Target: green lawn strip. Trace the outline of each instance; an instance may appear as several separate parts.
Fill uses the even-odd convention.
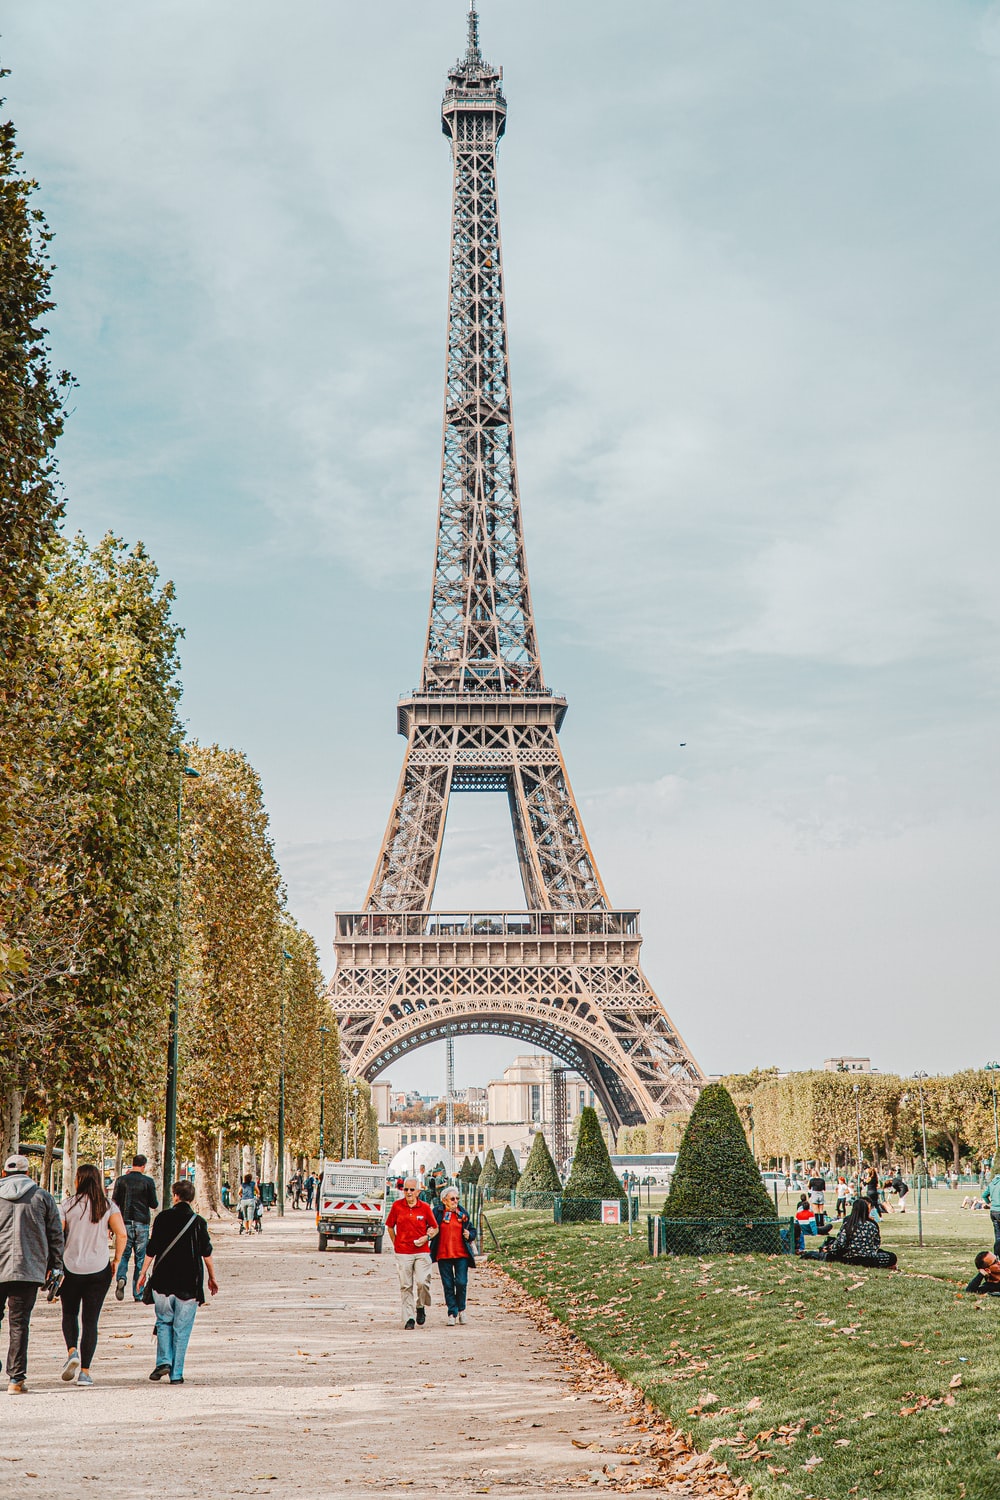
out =
[[[973,1224],[971,1241],[950,1220],[936,1244],[904,1252],[904,1274],[860,1271],[787,1257],[647,1258],[645,1236],[595,1225],[554,1226],[541,1214],[501,1212],[490,1216],[501,1242],[494,1259],[528,1292],[540,1299],[597,1354],[641,1391],[703,1450],[721,1439],[712,1452],[753,1485],[755,1496],[869,1500],[877,1494],[915,1500],[982,1500],[1000,1496],[1000,1385],[998,1368],[1000,1301],[961,1294],[982,1225]],[[900,1252],[912,1231],[894,1216],[884,1227],[883,1241]]]

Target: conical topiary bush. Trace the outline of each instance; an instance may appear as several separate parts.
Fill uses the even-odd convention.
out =
[[[518,1185],[518,1203],[525,1208],[550,1208],[553,1194],[561,1193],[562,1186],[543,1133],[540,1129],[535,1135],[527,1163]]]
[[[744,1130],[730,1095],[723,1085],[714,1082],[703,1089],[692,1113],[680,1146],[664,1214],[666,1219],[707,1219],[737,1217],[743,1219],[775,1219],[777,1212],[750,1151]]]
[[[485,1197],[494,1197],[494,1187],[498,1170],[498,1166],[492,1147],[487,1152],[481,1175],[479,1179],[479,1186]]]
[[[458,1177],[461,1182],[466,1183],[471,1182],[471,1163],[468,1155],[466,1155],[459,1170]]]
[[[498,1199],[509,1199],[510,1194],[517,1186],[521,1174],[509,1143],[505,1148],[492,1185],[492,1196]]]
[[[473,1159],[470,1170],[470,1182],[477,1184],[480,1182],[483,1168],[477,1153]]]
[[[603,1200],[624,1198],[623,1186],[615,1173],[595,1108],[588,1106],[581,1111],[576,1147],[570,1172],[564,1191],[564,1197],[586,1198]]]

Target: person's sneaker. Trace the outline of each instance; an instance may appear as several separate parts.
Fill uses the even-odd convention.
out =
[[[77,1378],[76,1382],[78,1386],[90,1387],[94,1385],[93,1380],[89,1373],[81,1370]]]
[[[417,1325],[422,1326],[425,1324],[426,1318],[426,1312],[423,1306],[417,1308],[416,1315],[416,1319]]]
[[[466,1314],[464,1310],[458,1313],[458,1323],[464,1325],[466,1322]]]
[[[416,1327],[414,1319],[408,1319],[404,1325],[404,1329],[407,1331],[413,1330]]]
[[[165,1364],[158,1364],[151,1373],[149,1377],[150,1381],[158,1381],[170,1373],[170,1366]]]
[[[120,1302],[124,1300],[125,1294],[125,1281],[117,1278],[115,1289],[115,1299]]]
[[[447,1319],[447,1324],[450,1326],[455,1326],[457,1319],[455,1314],[449,1313]]]
[[[66,1382],[72,1382],[76,1377],[80,1369],[80,1356],[78,1351],[75,1349],[70,1351],[62,1370],[61,1375],[62,1380]]]
[[[184,1384],[184,1378],[180,1377],[176,1379],[171,1379],[169,1382],[170,1385],[177,1385]]]
[[[26,1394],[26,1384],[24,1380],[10,1380],[8,1386],[8,1395],[17,1395]]]

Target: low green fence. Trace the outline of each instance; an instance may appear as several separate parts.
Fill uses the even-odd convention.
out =
[[[626,1198],[607,1200],[552,1194],[552,1217],[555,1224],[616,1222],[605,1218],[605,1205],[617,1203],[619,1211],[618,1223],[625,1224],[629,1222],[629,1207]],[[636,1196],[632,1201],[632,1221],[637,1221],[639,1214],[639,1201]]]
[[[510,1198],[511,1206],[518,1209],[522,1209],[551,1212],[556,1198],[563,1195],[550,1191],[534,1191],[522,1192],[518,1189],[512,1192]]]
[[[712,1219],[669,1219],[660,1215],[647,1215],[647,1240],[650,1255],[762,1254],[766,1255],[791,1254],[795,1252],[798,1232],[794,1217],[777,1219],[716,1218]]]

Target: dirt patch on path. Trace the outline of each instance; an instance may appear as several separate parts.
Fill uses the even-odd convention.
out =
[[[6,1397],[0,1492],[5,1500],[63,1500],[110,1494],[118,1500],[201,1500],[223,1496],[268,1495],[327,1500],[332,1494],[397,1493],[426,1498],[447,1491],[544,1496],[579,1488],[662,1488],[679,1495],[737,1495],[702,1471],[683,1472],[689,1453],[677,1452],[670,1481],[652,1447],[672,1439],[665,1428],[641,1421],[641,1398],[628,1387],[586,1384],[599,1378],[568,1355],[561,1331],[543,1326],[500,1271],[472,1273],[468,1325],[449,1328],[435,1271],[433,1304],[424,1329],[402,1330],[392,1257],[361,1248],[319,1253],[308,1216],[292,1213],[283,1221],[269,1214],[263,1236],[240,1240],[229,1224],[212,1227],[221,1293],[196,1316],[183,1387],[149,1383],[154,1351],[151,1309],[130,1303],[106,1302],[92,1390],[62,1384],[58,1375],[64,1356],[57,1305],[38,1304],[32,1323],[27,1397]]]

